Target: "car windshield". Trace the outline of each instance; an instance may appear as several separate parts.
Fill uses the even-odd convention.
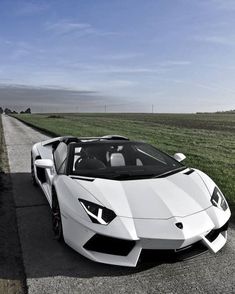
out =
[[[186,167],[173,158],[150,145],[145,143],[133,142],[127,141],[123,142],[100,142],[86,142],[73,145],[69,169],[71,175],[103,178],[121,180],[144,178],[148,178],[164,176],[177,172],[185,168]]]

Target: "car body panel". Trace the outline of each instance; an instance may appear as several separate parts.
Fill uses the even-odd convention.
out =
[[[205,209],[212,205],[208,200],[210,200],[210,196],[208,190],[203,183],[200,176],[196,172],[186,176],[183,171],[165,178],[159,178],[124,181],[117,181],[102,179],[97,179],[92,182],[77,180],[78,184],[82,186],[92,193],[93,196],[107,207],[115,207],[115,213],[120,216],[139,218],[151,218],[167,219],[173,216],[179,216],[183,217]],[[184,182],[184,186],[182,187],[182,182]]]

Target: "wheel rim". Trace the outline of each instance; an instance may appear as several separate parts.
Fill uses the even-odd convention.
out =
[[[56,238],[59,239],[61,235],[62,230],[62,226],[61,219],[60,211],[59,207],[58,202],[56,202],[54,208],[53,206],[52,216],[53,230]]]

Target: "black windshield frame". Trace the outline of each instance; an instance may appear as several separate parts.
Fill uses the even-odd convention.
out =
[[[142,142],[134,141],[112,140],[110,141],[90,141],[75,143],[70,143],[68,146],[68,157],[66,169],[66,175],[77,176],[96,178],[101,178],[118,180],[122,180],[148,178],[155,178],[168,176],[175,173],[179,171],[187,168],[185,165],[178,161],[168,154],[158,149],[154,146],[150,144]],[[146,167],[141,169],[145,169],[144,174],[138,176],[137,169],[135,174],[132,172],[127,170],[132,168],[130,167],[116,167],[111,169],[107,167],[105,172],[98,170],[94,170],[87,172],[74,172],[73,170],[74,156],[75,148],[83,147],[88,147],[96,145],[102,146],[103,145],[129,145],[127,144],[138,145],[142,145],[149,146],[158,153],[162,155],[172,161],[175,165],[175,169],[165,170],[161,173],[146,171]],[[118,178],[119,168],[122,172]]]

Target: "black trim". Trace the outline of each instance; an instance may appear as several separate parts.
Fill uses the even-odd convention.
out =
[[[73,176],[70,176],[70,178],[77,180],[75,179],[80,180],[82,180],[92,182],[96,179],[89,178],[85,178]]]
[[[212,230],[206,235],[206,238],[211,242],[213,242],[218,236],[221,232],[227,231],[228,227],[228,222],[224,224],[221,228]]]
[[[186,166],[181,166],[183,167],[180,167],[174,170],[161,174],[158,176],[152,177],[155,178],[164,178],[170,176],[179,172],[187,168]]]
[[[192,245],[177,249],[173,250],[167,249],[142,249],[140,257],[141,262],[149,262],[155,264],[167,263],[171,263],[188,260],[192,259],[198,256],[207,252],[209,250],[208,249],[200,240]]]
[[[44,168],[36,167],[37,176],[40,181],[42,184],[46,182],[46,175],[45,170]]]
[[[127,256],[131,251],[134,247],[136,242],[132,240],[126,240],[109,237],[97,234],[96,233],[83,247],[87,250],[89,250],[107,254],[123,256]]]
[[[82,141],[78,138],[73,136],[65,136],[61,138],[60,142],[63,142],[67,145],[71,143],[78,143]]]
[[[188,169],[190,170],[184,173],[185,175],[189,175],[193,173],[195,171],[192,169]]]

